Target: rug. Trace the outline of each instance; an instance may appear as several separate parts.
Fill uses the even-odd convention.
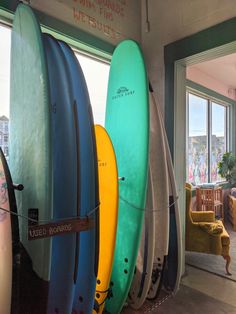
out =
[[[228,223],[226,223],[225,226],[230,236],[230,251],[231,261],[229,269],[231,274],[233,274],[231,276],[227,275],[225,269],[225,261],[222,256],[219,256],[202,253],[190,252],[186,252],[185,255],[185,260],[186,264],[197,268],[220,276],[236,282],[236,232],[234,231],[233,230],[232,226]]]

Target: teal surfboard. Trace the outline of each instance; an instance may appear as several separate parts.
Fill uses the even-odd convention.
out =
[[[49,97],[48,78],[45,54],[39,25],[30,7],[20,4],[17,8],[14,19],[12,33],[11,60],[10,105],[10,137],[9,160],[12,177],[15,182],[21,182],[25,187],[24,191],[16,196],[19,214],[27,217],[29,215],[42,221],[49,221],[52,216],[52,184],[51,161],[50,128],[50,104]],[[20,238],[25,250],[26,256],[21,266],[22,271],[26,264],[25,260],[29,261],[27,265],[25,273],[27,277],[22,276],[21,282],[28,281],[24,291],[21,288],[21,301],[26,306],[22,305],[25,312],[31,311],[31,301],[26,301],[31,294],[32,305],[35,304],[35,308],[42,312],[45,310],[47,299],[47,292],[44,296],[45,287],[47,290],[47,284],[50,274],[50,262],[51,242],[50,238],[29,242],[27,233],[28,227],[28,223],[27,219],[19,218]],[[38,294],[38,299],[36,290],[41,290],[41,298]]]
[[[132,281],[137,257],[143,222],[146,197],[146,192],[148,165],[149,137],[149,123],[148,86],[145,66],[142,54],[138,44],[131,40],[125,40],[118,45],[113,54],[110,69],[108,88],[105,126],[111,138],[117,158],[118,173],[119,177],[123,177],[125,180],[119,180],[119,198],[118,225],[114,261],[110,285],[112,290],[110,299],[106,303],[106,310],[112,314],[119,314],[126,300]]]
[[[32,11],[27,5],[20,4],[16,11],[13,25],[12,36],[11,59],[10,116],[10,167],[13,179],[17,182],[21,182],[25,187],[24,193],[17,194],[17,200],[19,213],[27,217],[31,208],[40,208],[38,220],[50,220],[52,213],[52,184],[51,161],[50,128],[50,108],[48,80],[46,61],[40,28]],[[43,279],[47,280],[49,276],[49,269],[45,263],[45,258],[49,256],[50,248],[50,239],[41,240],[37,240],[37,243],[28,241],[27,229],[28,221],[20,218],[20,236],[25,248],[33,258],[34,269]]]

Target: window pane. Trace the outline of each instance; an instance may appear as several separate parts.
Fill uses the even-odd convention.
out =
[[[93,114],[95,124],[99,124],[104,126],[105,122],[106,98],[107,94],[107,90],[109,71],[110,65],[103,62],[99,61],[93,59],[77,53],[76,55],[79,61],[85,77],[88,88]]]
[[[222,156],[226,150],[226,107],[223,106],[216,103],[212,102],[212,125],[211,146],[211,181],[213,182],[225,180],[218,175],[217,166],[218,162],[221,160]]]
[[[188,181],[195,185],[200,183],[204,183],[208,182],[208,157],[207,124],[207,107],[208,103],[206,99],[197,96],[190,93],[188,94],[189,106],[189,117],[188,150]]]
[[[9,113],[9,104],[10,92],[9,94],[10,86],[10,54],[11,34],[11,29],[0,25],[0,39],[1,37],[0,44],[0,99],[1,103],[0,104],[0,145],[7,158],[9,153],[8,144],[9,133],[8,129],[9,119],[8,121]]]

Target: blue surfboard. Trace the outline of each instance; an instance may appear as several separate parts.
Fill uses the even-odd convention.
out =
[[[43,37],[47,61],[49,78],[50,96],[50,115],[52,128],[51,137],[52,152],[53,198],[53,220],[65,219],[77,216],[77,211],[79,192],[79,183],[77,177],[78,168],[77,161],[77,148],[75,121],[73,109],[73,98],[70,92],[70,88],[68,80],[68,74],[64,57],[58,42],[50,36],[44,34]],[[52,239],[52,247],[50,279],[48,304],[47,313],[71,313],[72,308],[74,277],[76,253],[75,249],[76,239],[75,233],[57,236]]]
[[[87,87],[83,73],[78,61],[73,51],[67,44],[60,42],[60,45],[65,57],[70,78],[70,84],[74,101],[74,110],[78,124],[78,131],[79,137],[78,141],[79,149],[80,175],[79,179],[81,183],[80,196],[80,215],[83,217],[89,215],[97,221],[96,228],[80,233],[77,237],[76,249],[78,256],[77,272],[75,278],[75,288],[73,302],[73,313],[92,313],[95,291],[98,262],[98,209],[97,207],[99,202],[98,197],[98,176],[96,150],[94,127],[92,112]]]

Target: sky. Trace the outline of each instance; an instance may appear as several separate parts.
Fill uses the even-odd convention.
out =
[[[77,58],[78,58],[82,68],[87,84],[88,88],[94,117],[94,121],[96,124],[100,124],[104,126],[106,101],[108,79],[109,73],[109,65],[101,62],[98,62],[93,59],[77,54]],[[4,27],[0,25],[0,116],[4,115],[9,117],[9,108],[10,96],[9,92],[10,84],[10,42],[11,32],[9,28]]]
[[[192,94],[189,94],[189,136],[199,136],[207,134],[207,100]],[[224,136],[224,128],[225,118],[224,107],[215,103],[212,103],[212,134],[218,136]]]

